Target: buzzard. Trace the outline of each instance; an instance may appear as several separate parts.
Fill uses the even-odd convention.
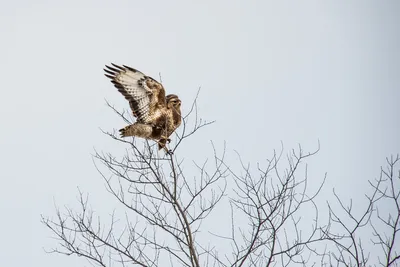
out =
[[[111,63],[112,66],[106,66],[105,70],[105,76],[111,79],[111,81],[118,90],[128,101],[133,114],[136,119],[135,123],[120,129],[121,137],[134,136],[157,141],[160,149],[164,148],[168,152],[166,148],[166,141],[170,142],[169,136],[181,125],[181,102],[177,95],[171,94],[165,96],[165,90],[161,83],[137,70],[128,66],[123,65],[122,67],[115,64]]]

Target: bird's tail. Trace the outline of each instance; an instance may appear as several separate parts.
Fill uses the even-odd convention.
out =
[[[152,128],[150,125],[139,123],[135,123],[131,125],[129,125],[119,130],[121,137],[125,137],[132,136],[140,137],[148,139],[151,138],[152,132]]]

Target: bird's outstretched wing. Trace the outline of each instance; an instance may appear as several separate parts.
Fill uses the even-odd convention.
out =
[[[105,76],[111,79],[111,81],[118,90],[128,100],[134,116],[137,117],[138,122],[147,123],[151,123],[154,115],[159,108],[166,106],[165,94],[165,90],[161,84],[152,78],[133,68],[123,65],[123,67],[111,63],[113,67],[106,65],[105,72],[106,72]]]

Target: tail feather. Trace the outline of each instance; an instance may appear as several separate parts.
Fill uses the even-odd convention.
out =
[[[167,142],[169,143],[171,140],[168,138],[164,137],[161,135],[162,131],[161,131],[155,127],[152,127],[151,125],[140,123],[135,123],[131,125],[129,125],[119,130],[120,134],[122,138],[125,137],[132,136],[139,137],[147,139],[157,140],[159,150],[164,149],[167,153],[172,154],[172,151],[168,150],[166,146]]]
[[[123,137],[134,136],[148,139],[152,139],[152,137],[153,131],[152,126],[146,124],[138,123],[134,123],[136,124],[129,125],[119,130],[121,137]]]

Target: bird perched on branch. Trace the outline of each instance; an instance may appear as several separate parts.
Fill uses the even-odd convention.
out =
[[[181,102],[177,95],[171,94],[165,96],[165,90],[161,83],[137,70],[128,66],[123,65],[122,67],[111,63],[112,66],[106,66],[105,70],[105,76],[111,79],[111,81],[118,90],[128,101],[134,117],[136,117],[136,122],[119,130],[121,134],[121,137],[134,136],[157,141],[160,149],[164,148],[168,152],[166,145],[167,141],[170,142],[169,136],[181,125]]]

